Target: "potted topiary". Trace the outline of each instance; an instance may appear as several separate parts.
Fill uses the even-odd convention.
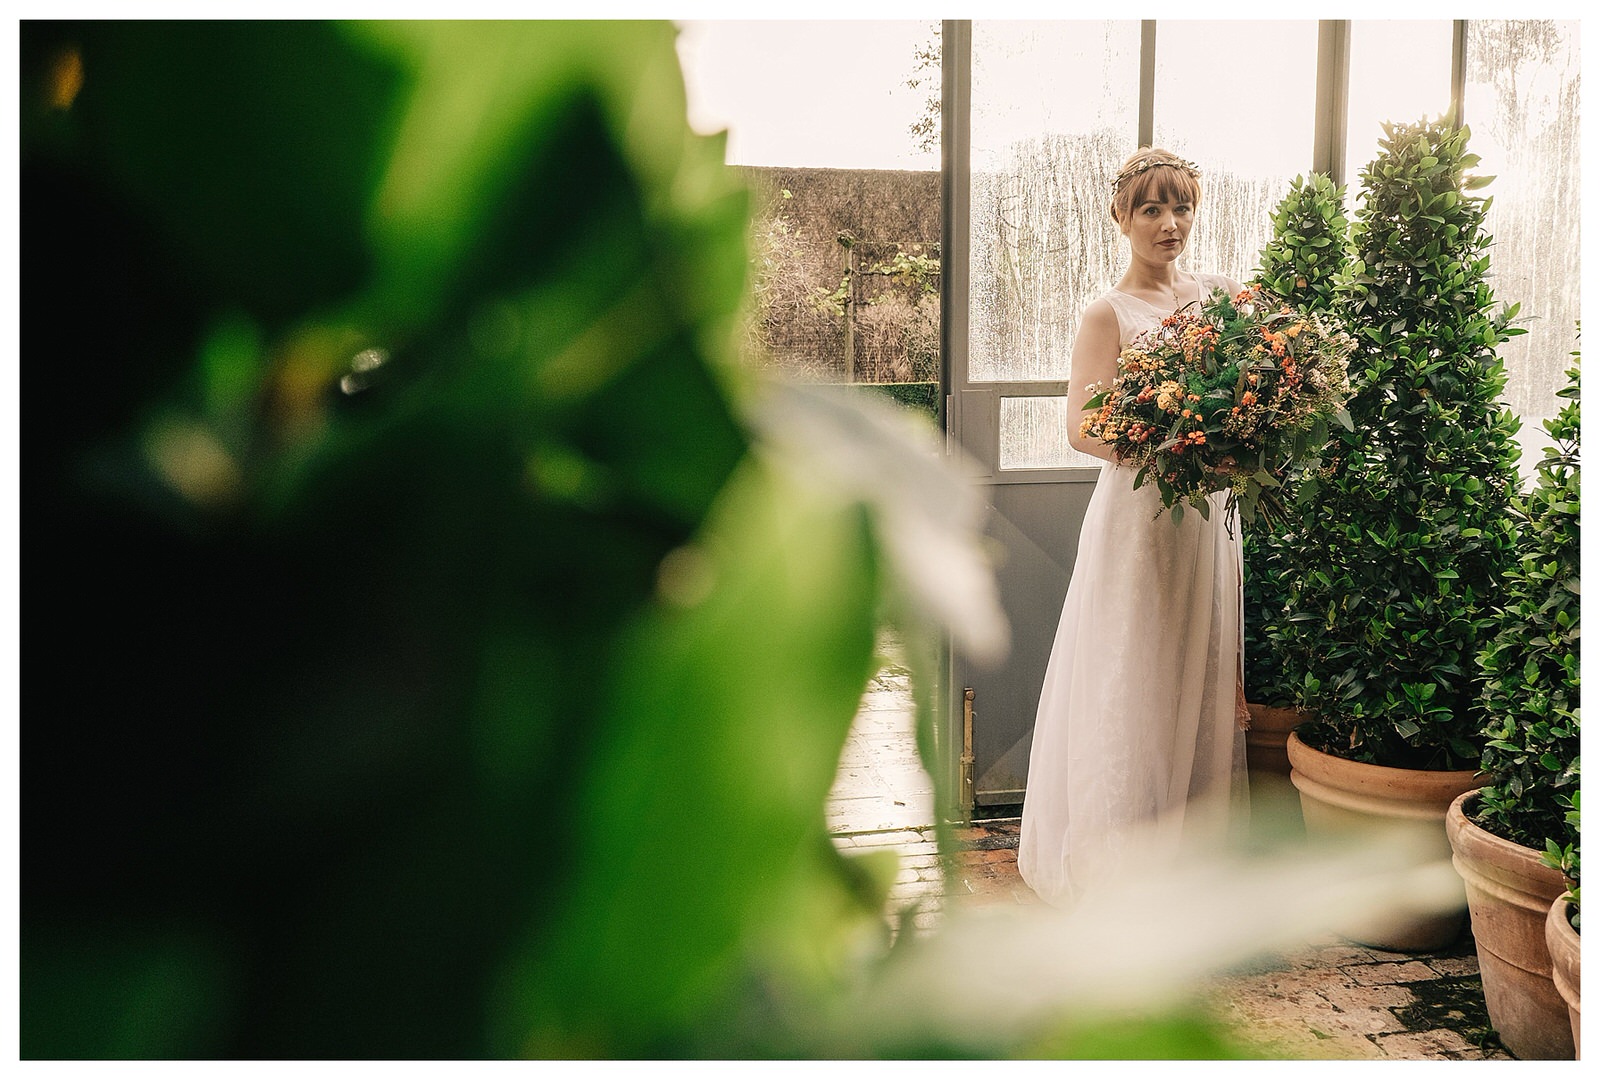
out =
[[[1506,375],[1496,347],[1511,335],[1516,306],[1494,313],[1483,219],[1490,200],[1470,194],[1489,180],[1466,175],[1479,159],[1465,150],[1470,132],[1447,119],[1384,127],[1379,156],[1361,172],[1365,199],[1352,228],[1353,261],[1336,288],[1335,304],[1359,344],[1350,362],[1352,431],[1335,430],[1324,470],[1301,484],[1305,496],[1282,541],[1294,554],[1280,577],[1290,615],[1274,626],[1273,641],[1300,706],[1317,714],[1288,739],[1288,754],[1308,833],[1317,838],[1393,821],[1444,859],[1450,855],[1442,820],[1455,797],[1474,787],[1482,748],[1481,676],[1473,660],[1487,639],[1515,537],[1507,514],[1516,484],[1516,421],[1498,400]],[[1380,921],[1340,929],[1360,942],[1403,951],[1433,950],[1456,938],[1465,922],[1465,895],[1457,912],[1398,908]]]
[[[1295,704],[1272,641],[1274,624],[1288,615],[1283,584],[1283,566],[1299,556],[1267,519],[1261,517],[1243,527],[1244,577],[1244,685],[1252,726],[1246,734],[1247,762],[1253,788],[1264,775],[1288,777],[1287,739],[1305,715]],[[1349,223],[1344,211],[1345,188],[1322,173],[1296,177],[1272,214],[1273,234],[1260,254],[1260,263],[1252,280],[1301,310],[1331,313],[1335,307],[1336,284],[1349,262]],[[1296,489],[1294,477],[1285,478],[1285,488]]]
[[[1576,833],[1567,834],[1566,815],[1579,784],[1579,499],[1580,495],[1578,369],[1574,366],[1560,395],[1572,401],[1544,426],[1554,445],[1539,464],[1533,489],[1513,504],[1518,526],[1518,566],[1507,575],[1507,600],[1495,614],[1498,630],[1477,659],[1485,677],[1483,699],[1488,715],[1481,766],[1493,782],[1454,801],[1447,818],[1447,833],[1466,888],[1488,1014],[1506,1047],[1522,1058],[1572,1058],[1575,1049],[1567,1005],[1553,980],[1546,926],[1552,907],[1568,889],[1564,868],[1576,846]]]

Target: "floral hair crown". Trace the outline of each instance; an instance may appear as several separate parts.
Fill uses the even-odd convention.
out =
[[[1197,178],[1201,175],[1201,170],[1195,163],[1181,159],[1173,160],[1164,160],[1153,158],[1147,158],[1139,162],[1125,167],[1112,182],[1111,186],[1114,193],[1128,180],[1152,168],[1164,166],[1181,170]]]

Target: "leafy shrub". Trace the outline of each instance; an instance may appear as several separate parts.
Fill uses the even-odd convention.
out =
[[[1286,672],[1302,707],[1319,714],[1301,735],[1326,750],[1361,761],[1410,768],[1475,768],[1482,753],[1482,678],[1474,659],[1491,634],[1514,541],[1509,509],[1516,482],[1516,420],[1498,400],[1506,375],[1495,349],[1513,333],[1514,305],[1495,313],[1488,277],[1490,238],[1481,227],[1490,200],[1469,194],[1490,181],[1466,173],[1479,159],[1466,151],[1469,131],[1447,120],[1385,126],[1379,154],[1360,174],[1366,199],[1352,229],[1353,261],[1334,298],[1359,343],[1351,364],[1353,432],[1336,431],[1324,475],[1305,480],[1303,511],[1283,540],[1298,552],[1284,579],[1290,618],[1279,634]]]
[[[907,408],[926,416],[931,420],[936,420],[939,391],[939,384],[934,382],[906,382],[902,383],[859,383],[853,385],[866,391],[882,395]]]
[[[1335,309],[1338,283],[1350,260],[1350,227],[1344,208],[1346,189],[1324,174],[1313,173],[1309,176],[1297,176],[1272,214],[1273,234],[1261,252],[1260,263],[1253,279],[1298,308],[1311,311],[1329,311]]]
[[[1304,311],[1333,312],[1337,280],[1349,264],[1349,225],[1343,207],[1345,189],[1323,174],[1296,177],[1272,216],[1273,234],[1263,251],[1253,280]],[[1285,585],[1289,568],[1301,557],[1301,552],[1265,519],[1244,525],[1244,682],[1247,699],[1254,703],[1281,706],[1292,705],[1292,690],[1283,670],[1276,638],[1288,615]],[[1293,502],[1299,488],[1292,476],[1286,480],[1286,502]]]
[[[1580,584],[1580,487],[1579,368],[1573,367],[1559,395],[1571,402],[1543,426],[1554,443],[1537,467],[1533,488],[1513,503],[1518,532],[1517,564],[1507,575],[1506,601],[1495,614],[1496,633],[1477,657],[1484,679],[1482,702],[1487,716],[1482,768],[1494,778],[1476,800],[1475,820],[1484,828],[1518,844],[1544,850],[1548,842],[1558,851],[1577,842],[1566,826],[1567,799],[1577,791],[1580,777]]]

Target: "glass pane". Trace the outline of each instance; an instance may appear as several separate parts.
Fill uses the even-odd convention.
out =
[[[1251,276],[1271,232],[1270,213],[1296,175],[1309,172],[1313,162],[1318,22],[1314,21],[1173,22],[1164,20],[1157,23],[1154,107],[1154,143],[1197,163],[1202,171],[1202,198],[1190,244],[1179,265],[1190,271],[1223,273],[1243,282]],[[1224,56],[1248,57],[1248,63],[1217,63]]]
[[[1443,115],[1449,109],[1453,42],[1451,21],[1356,20],[1351,23],[1348,122],[1345,164],[1349,190],[1348,209],[1353,211],[1360,200],[1359,172],[1376,157],[1383,121],[1410,123]]]
[[[1100,459],[1074,451],[1067,442],[1070,423],[1076,422],[1069,416],[1066,397],[1016,397],[1000,399],[999,466],[1001,470],[1074,466],[1098,467],[1103,463]]]
[[[1067,379],[1071,346],[1082,307],[1113,284],[1123,269],[1120,236],[1108,214],[1109,184],[1122,160],[1136,147],[1140,34],[1138,21],[978,21],[972,27],[972,135],[969,381]]]
[[[1554,396],[1572,359],[1580,308],[1580,57],[1578,23],[1543,20],[1473,20],[1469,22],[1464,117],[1473,133],[1468,148],[1483,158],[1476,171],[1496,178],[1482,193],[1494,196],[1485,227],[1496,240],[1491,250],[1491,284],[1499,303],[1520,303],[1519,324],[1529,331],[1500,347],[1510,375],[1504,398],[1521,418],[1522,474],[1528,478],[1549,441],[1539,422],[1556,414],[1563,401]]]

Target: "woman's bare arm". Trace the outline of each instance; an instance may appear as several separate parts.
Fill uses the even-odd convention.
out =
[[[1086,438],[1080,435],[1084,404],[1092,396],[1089,387],[1094,384],[1108,386],[1116,375],[1121,342],[1117,317],[1109,302],[1102,298],[1094,301],[1086,309],[1073,347],[1068,395],[1069,445],[1080,452],[1109,461],[1116,461],[1111,445],[1092,437]]]

